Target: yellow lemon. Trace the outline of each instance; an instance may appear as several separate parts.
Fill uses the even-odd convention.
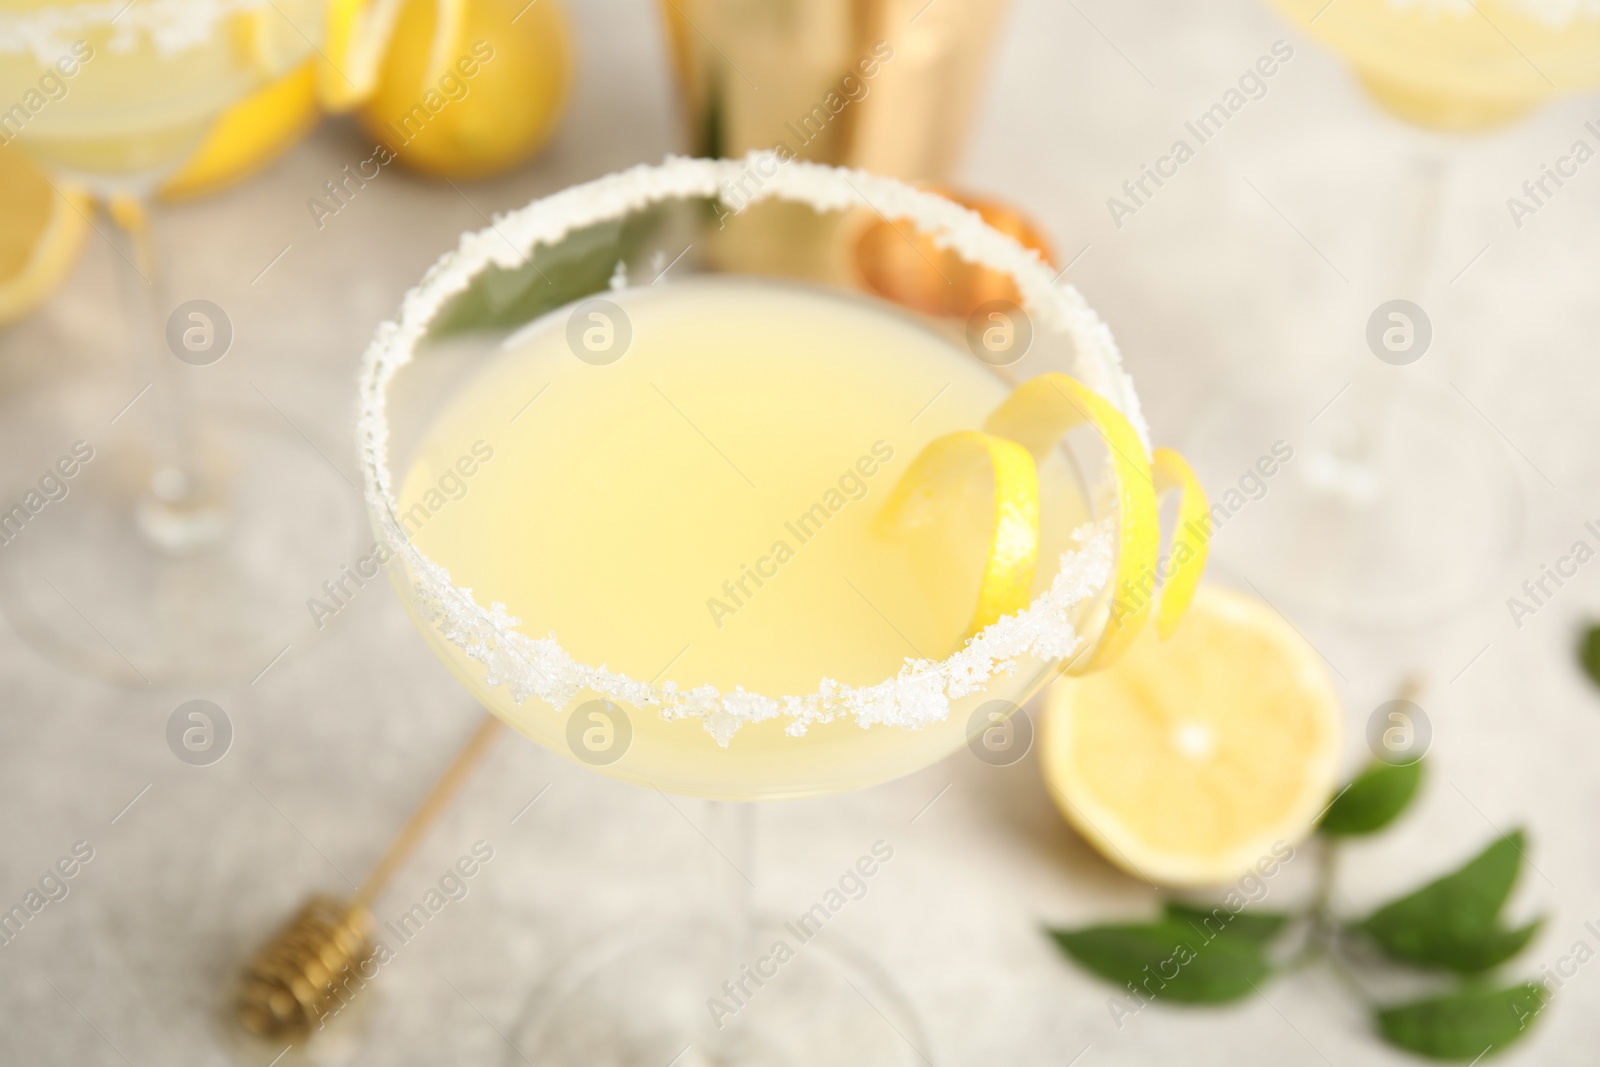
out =
[[[1096,644],[1064,668],[1075,675],[1109,666],[1138,637],[1156,600],[1159,574],[1165,573],[1156,625],[1161,637],[1170,636],[1186,613],[1206,564],[1209,536],[1208,498],[1183,456],[1163,447],[1147,457],[1142,440],[1127,419],[1102,396],[1067,375],[1049,372],[1019,385],[986,419],[984,431],[958,431],[927,444],[900,479],[878,521],[885,533],[950,521],[950,508],[972,507],[969,490],[981,475],[992,488],[993,523],[976,608],[967,637],[1028,606],[1039,555],[1039,490],[1035,460],[1045,458],[1076,425],[1093,425],[1109,451],[1120,510],[1117,557],[1104,624]],[[1181,496],[1170,555],[1160,557],[1159,498],[1174,491]]]
[[[314,126],[320,115],[316,86],[317,72],[314,60],[240,101],[222,115],[193,156],[158,191],[164,200],[177,200],[210,194],[251,176],[275,160]]]
[[[1109,859],[1142,879],[1161,885],[1220,885],[1264,862],[1278,863],[1311,828],[1334,788],[1340,749],[1340,705],[1320,655],[1273,608],[1252,597],[1212,585],[1201,586],[1181,627],[1168,640],[1147,629],[1116,664],[1095,674],[1059,680],[1048,693],[1039,735],[1040,758],[1050,792],[1067,819]]]
[[[1020,384],[985,421],[985,431],[1015,441],[1040,460],[1057,447],[1068,432],[1079,425],[1093,425],[1109,452],[1117,490],[1119,519],[1116,569],[1112,581],[1112,605],[1094,653],[1069,668],[1074,673],[1098,669],[1116,661],[1140,632],[1150,612],[1161,541],[1156,490],[1149,455],[1132,425],[1108,400],[1078,381],[1062,373],[1045,373]]]
[[[317,93],[322,106],[333,112],[347,112],[368,99],[376,88],[385,49],[404,0],[326,0],[324,42],[317,68]],[[454,18],[446,18],[442,23],[454,27]],[[458,0],[440,0],[441,5]]]
[[[1157,615],[1157,630],[1162,639],[1171,636],[1185,616],[1199,585],[1208,560],[1211,523],[1208,498],[1195,473],[1182,455],[1169,448],[1156,448],[1152,454],[1152,477],[1158,498],[1174,492],[1179,494],[1177,518]]]
[[[75,264],[88,230],[88,214],[93,208],[88,196],[72,191],[58,191],[35,164],[15,148],[0,148],[0,233],[0,325],[20,319],[51,294]]]
[[[441,178],[477,178],[501,172],[527,159],[550,138],[565,102],[572,66],[569,30],[558,0],[468,0],[407,0],[399,17],[373,94],[357,113],[366,131],[392,149],[408,167]]]

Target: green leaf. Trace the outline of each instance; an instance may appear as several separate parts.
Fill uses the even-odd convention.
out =
[[[679,202],[666,202],[633,214],[624,219],[601,222],[570,233],[553,245],[537,245],[526,262],[509,268],[492,265],[480,272],[440,315],[432,327],[433,336],[446,336],[472,330],[517,327],[585,296],[606,290],[617,263],[638,260],[645,243],[656,233]]]
[[[1505,930],[1496,921],[1519,871],[1524,835],[1519,829],[1499,839],[1460,869],[1382,907],[1357,925],[1392,957],[1410,962],[1465,972],[1483,971],[1509,958],[1526,945],[1538,927],[1538,920],[1516,930]]]
[[[1600,625],[1590,625],[1581,636],[1578,649],[1578,659],[1580,665],[1590,680],[1600,687]]]
[[[1280,932],[1290,917],[1282,913],[1248,910],[1232,913],[1223,905],[1208,908],[1176,901],[1167,901],[1165,908],[1165,918],[1188,926],[1203,939],[1222,934],[1239,937],[1259,945],[1264,945]]]
[[[1321,833],[1337,836],[1368,834],[1385,827],[1403,812],[1417,792],[1422,773],[1422,760],[1398,766],[1377,760],[1336,796],[1325,813],[1318,827]]]
[[[1375,1017],[1380,1031],[1388,1042],[1403,1049],[1437,1060],[1472,1061],[1502,1049],[1519,1039],[1543,1007],[1543,989],[1529,981],[1502,989],[1470,989],[1440,997],[1378,1010]]]
[[[724,153],[725,93],[723,84],[725,76],[719,67],[711,64],[706,71],[707,85],[704,120],[700,134],[701,141],[699,154],[705,158],[723,158]]]
[[[1543,919],[1539,918],[1515,929],[1505,929],[1497,926],[1474,938],[1465,938],[1453,945],[1440,949],[1440,959],[1430,961],[1463,973],[1476,973],[1488,970],[1514,957],[1524,949],[1542,926]]]
[[[1187,923],[1164,919],[1148,924],[1103,925],[1077,930],[1048,930],[1060,949],[1086,969],[1121,987],[1129,986],[1154,999],[1195,1004],[1228,1002],[1248,995],[1270,972],[1259,944],[1247,938],[1211,935],[1210,940]]]

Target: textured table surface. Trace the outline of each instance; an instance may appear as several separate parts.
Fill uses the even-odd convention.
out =
[[[80,839],[95,857],[0,955],[0,1063],[236,1063],[218,1008],[239,959],[308,891],[359,877],[479,714],[414,633],[392,591],[376,585],[319,630],[300,620],[285,655],[254,681],[121,691],[64,672],[0,629],[0,902],[10,906]],[[1408,161],[1408,133],[1370,107],[1338,64],[1248,0],[1024,1],[1009,15],[960,182],[1023,204],[1047,228],[1078,285],[1116,331],[1158,441],[1183,446],[1227,396],[1282,371],[1336,383],[1370,363],[1358,327],[1385,293],[1375,263],[1390,240],[1382,222]],[[1600,604],[1600,580],[1586,570],[1518,629],[1504,601],[1600,518],[1599,331],[1600,167],[1587,167],[1519,231],[1504,201],[1600,119],[1600,97],[1553,104],[1510,131],[1462,143],[1446,191],[1430,306],[1438,334],[1429,372],[1473,398],[1520,485],[1522,523],[1516,557],[1450,617],[1406,628],[1359,627],[1286,604],[1282,607],[1336,669],[1347,705],[1349,766],[1365,756],[1360,729],[1406,670],[1428,673],[1434,771],[1414,812],[1392,832],[1350,850],[1337,901],[1353,912],[1456,862],[1508,825],[1529,827],[1532,864],[1512,907],[1549,918],[1519,969],[1531,974],[1567,953],[1599,916],[1600,700],[1573,668],[1573,627]],[[1038,927],[1148,912],[1155,894],[1101,860],[1056,817],[1031,759],[1001,771],[962,754],[903,780],[855,794],[764,808],[753,876],[763,908],[798,912],[877,838],[893,843],[897,857],[837,926],[894,974],[923,1017],[934,1063],[1398,1063],[1331,979],[1314,971],[1277,981],[1240,1005],[1209,1013],[1152,1008],[1117,1028],[1103,986],[1058,959]],[[169,214],[173,284],[226,306],[240,338],[206,381],[214,396],[263,410],[263,396],[329,443],[331,460],[351,478],[355,362],[372,330],[457,233],[546,192],[679,148],[658,17],[645,0],[576,0],[582,67],[572,110],[551,149],[515,176],[451,189],[389,170],[318,231],[304,201],[368,148],[352,128],[332,122],[253,184]],[[366,1019],[360,1063],[503,1063],[511,1054],[502,1040],[551,963],[617,923],[722,891],[710,811],[585,773],[527,743],[503,743],[402,875],[378,917],[409,904],[477,839],[493,843],[495,858],[456,902],[383,973]],[[111,251],[96,240],[67,288],[28,323],[0,335],[0,390],[13,399],[71,376],[109,373],[117,353],[83,342],[110,336]],[[1280,38],[1296,53],[1245,111],[1119,229],[1105,203]],[[1589,1064],[1600,1029],[1600,971],[1585,967],[1561,989],[1551,1014],[1507,1062]],[[202,769],[176,761],[163,739],[170,711],[195,696],[223,705],[237,733],[226,759]],[[71,440],[66,427],[0,455],[6,485],[23,486]],[[1305,890],[1304,864],[1291,863],[1271,891],[1286,902]],[[1249,579],[1249,561],[1230,557],[1222,533],[1220,578]],[[363,547],[330,545],[329,576]],[[1273,523],[1271,492],[1240,523]]]

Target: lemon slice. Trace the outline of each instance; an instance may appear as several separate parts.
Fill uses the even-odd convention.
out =
[[[93,209],[88,197],[73,191],[59,192],[26,156],[14,150],[0,150],[0,203],[6,206],[0,213],[0,325],[20,319],[51,294],[75,264],[88,230],[88,213]]]
[[[1069,673],[1081,673],[1105,667],[1121,656],[1142,628],[1150,612],[1152,595],[1135,595],[1141,588],[1152,589],[1158,560],[1160,536],[1155,485],[1145,447],[1131,424],[1109,401],[1079,381],[1059,372],[1037,376],[1017,387],[986,420],[985,431],[1020,443],[1038,462],[1056,448],[1067,431],[1084,424],[1095,426],[1106,445],[1112,462],[1119,512],[1117,561],[1112,580],[1113,602],[1095,652],[1068,668]]]
[[[323,106],[332,113],[352,110],[371,96],[377,86],[384,55],[405,0],[328,0],[326,7],[325,42],[318,68],[318,94]],[[447,54],[459,38],[461,0],[439,0],[438,7],[440,17],[434,24],[450,36],[441,45],[437,34],[434,40],[435,54]]]
[[[970,429],[951,433],[929,442],[898,481],[876,522],[887,533],[941,522],[946,508],[955,505],[964,495],[956,490],[984,477],[991,479],[994,516],[993,529],[984,565],[976,609],[966,635],[970,637],[1001,618],[1028,607],[1039,554],[1039,486],[1033,457],[1017,443]]]
[[[219,118],[197,151],[158,191],[164,199],[175,200],[209,194],[238,182],[267,166],[313,126],[320,112],[317,102],[317,61],[311,61],[235,104]]]
[[[1240,593],[1209,585],[1200,588],[1184,625],[1165,641],[1148,632],[1110,669],[1084,677],[1061,679],[1048,691],[1039,740],[1040,760],[1052,795],[1066,818],[1110,860],[1151,883],[1166,885],[1216,885],[1233,880],[1264,860],[1282,862],[1294,842],[1307,835],[1334,787],[1340,748],[1340,711],[1337,693],[1318,653],[1268,605]]]

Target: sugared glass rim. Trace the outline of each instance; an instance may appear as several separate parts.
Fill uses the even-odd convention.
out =
[[[75,42],[90,34],[112,32],[108,45],[113,51],[129,49],[141,38],[150,41],[160,55],[169,57],[212,40],[215,26],[234,12],[266,7],[271,0],[86,0],[74,3],[48,4],[25,9],[0,9],[0,55],[32,52],[42,65],[49,65],[68,53]]]
[[[906,659],[898,675],[871,686],[850,686],[825,677],[812,694],[771,697],[737,688],[727,693],[708,685],[683,690],[673,681],[645,682],[601,666],[582,664],[565,651],[554,634],[529,638],[499,602],[485,606],[410,542],[399,520],[389,464],[388,389],[397,372],[411,361],[436,315],[485,268],[524,266],[536,246],[554,244],[573,231],[627,216],[660,201],[713,197],[735,212],[754,202],[774,198],[807,204],[820,212],[864,207],[909,224],[966,261],[1013,277],[1029,315],[1064,332],[1074,344],[1076,377],[1109,399],[1130,421],[1149,451],[1148,432],[1110,332],[1071,284],[1059,285],[1037,254],[985,224],[975,212],[894,179],[756,152],[738,160],[668,158],[661,166],[643,165],[560,191],[496,219],[484,230],[463,234],[457,248],[440,258],[403,300],[398,319],[381,323],[364,355],[360,383],[358,442],[368,508],[379,539],[408,565],[415,607],[446,639],[485,667],[488,686],[505,686],[518,705],[535,696],[560,709],[584,692],[637,708],[656,707],[665,718],[697,718],[725,746],[742,724],[786,718],[788,734],[802,735],[810,725],[849,716],[862,726],[890,724],[913,729],[946,719],[953,701],[977,691],[997,674],[1010,673],[1025,656],[1060,661],[1082,650],[1088,641],[1073,625],[1074,611],[1102,594],[1112,574],[1114,517],[1079,529],[1051,585],[1024,610],[993,623],[944,660]]]

